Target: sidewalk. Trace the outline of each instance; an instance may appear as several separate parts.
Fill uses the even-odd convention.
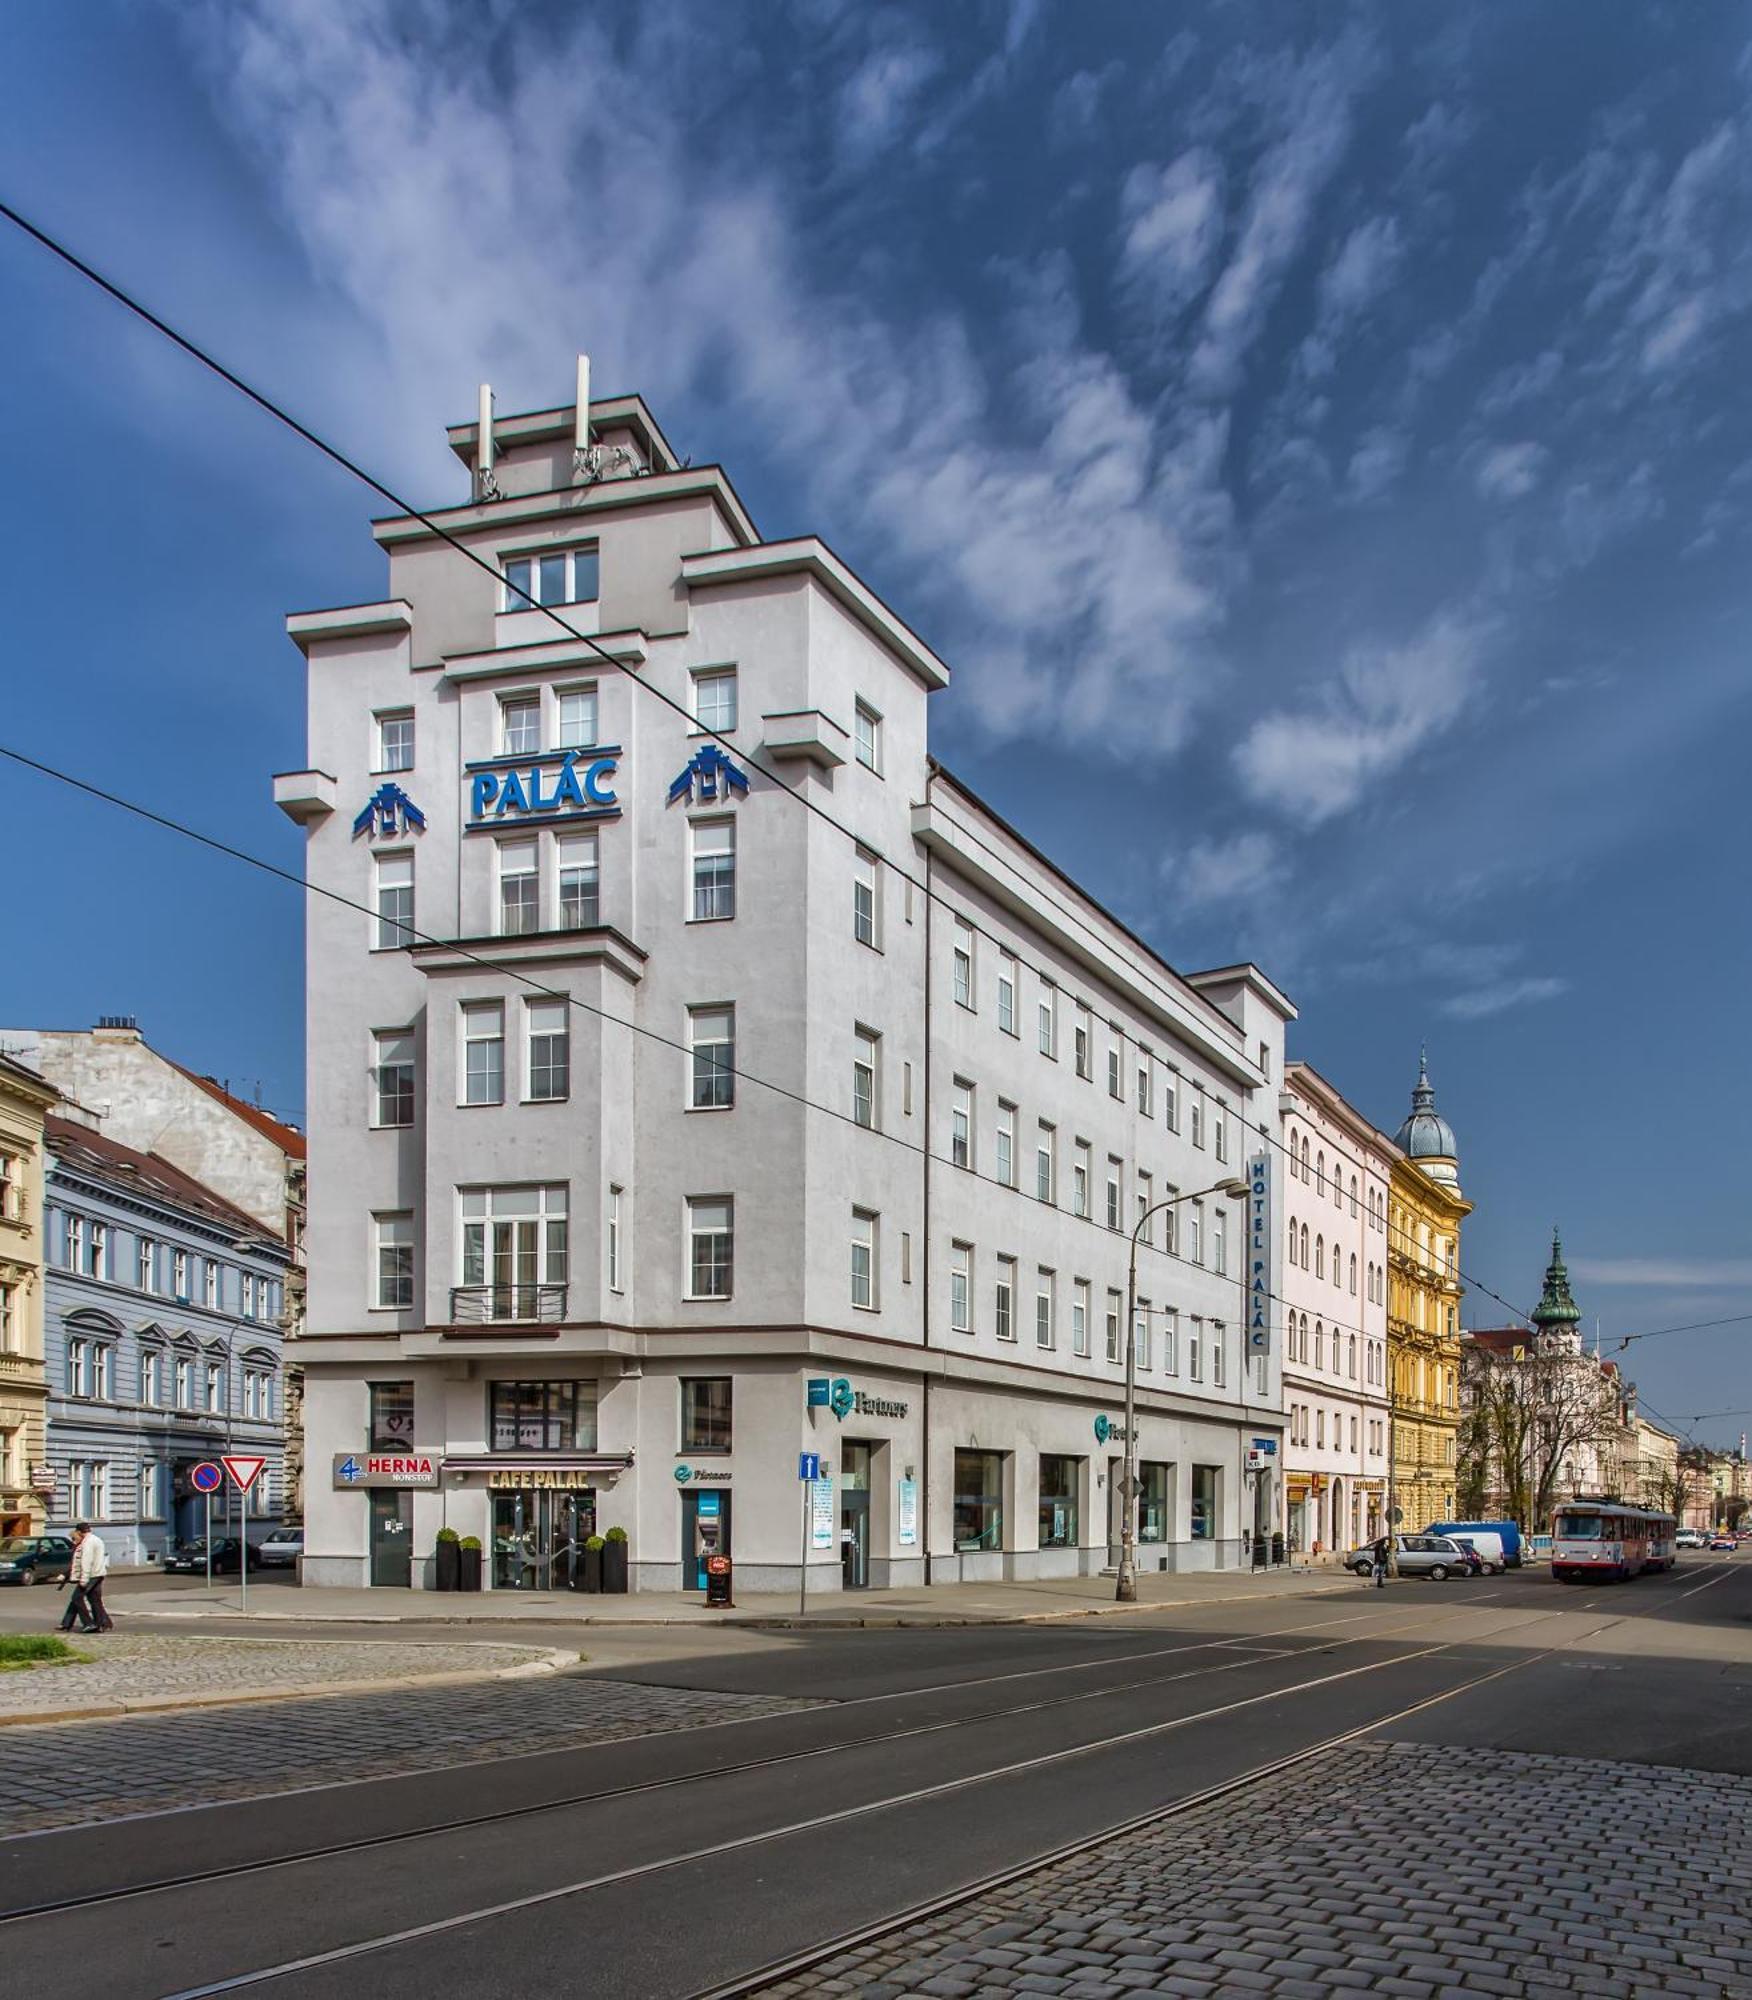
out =
[[[734,1627],[769,1630],[957,1627],[1033,1623],[1358,1588],[1341,1570],[1286,1568],[1278,1571],[1140,1574],[1135,1605],[1115,1604],[1112,1575],[1009,1583],[953,1584],[859,1593],[832,1592],[812,1597],[800,1616],[796,1593],[743,1594],[729,1610],[707,1610],[701,1595],[658,1592],[612,1596],[526,1592],[492,1592],[470,1595],[404,1590],[313,1587],[252,1593],[245,1613],[235,1583],[198,1593],[182,1590],[131,1592],[115,1604],[131,1618],[316,1623],[495,1625],[574,1623],[595,1628],[641,1626]]]

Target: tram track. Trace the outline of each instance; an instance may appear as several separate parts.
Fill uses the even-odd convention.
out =
[[[1233,1653],[1230,1658],[994,1706],[856,1737],[837,1730],[830,1742],[437,1821],[39,1902],[0,1914],[0,1928],[11,1930],[44,1918],[173,1895],[179,1891],[585,1808],[808,1762],[1173,1686],[1294,1658],[1289,1681],[1219,1704],[780,1825],[763,1827],[731,1841],[698,1847],[414,1927],[338,1946],[334,1950],[186,1989],[180,2000],[265,1982],[319,1965],[334,1965],[524,1909],[929,1800],[1162,1736],[1336,1684],[1508,1639],[1549,1619],[1596,1613],[1598,1598],[1504,1609],[1483,1628],[1406,1650],[1400,1643],[1476,1618],[1487,1602],[1498,1611],[1503,1593],[1467,1593],[1461,1602],[1383,1604],[1256,1632],[1004,1671],[968,1681],[938,1680],[833,1704],[831,1714],[997,1686],[1121,1668],[1141,1661],[1178,1662],[1200,1653]],[[1627,1611],[1555,1643],[1210,1788],[968,1884],[952,1893],[835,1937],[810,1956],[812,1963],[971,1898],[1077,1851],[1236,1790],[1331,1748],[1587,1641],[1627,1620]],[[1297,1668],[1360,1646],[1395,1645],[1390,1657],[1313,1676],[1296,1675]],[[709,1993],[745,1993],[784,1975],[776,1963]],[[1689,1596],[1725,1579],[1725,1568],[1678,1596]],[[1272,1647],[1279,1638],[1308,1641],[1302,1646]]]

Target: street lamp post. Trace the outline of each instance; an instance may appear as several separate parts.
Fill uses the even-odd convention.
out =
[[[1168,1198],[1149,1207],[1140,1214],[1131,1233],[1126,1310],[1125,1361],[1124,1450],[1122,1484],[1123,1504],[1121,1550],[1116,1583],[1116,1603],[1136,1601],[1135,1547],[1137,1538],[1136,1419],[1136,1280],[1137,1253],[1142,1231],[1154,1215],[1178,1204],[1217,1193],[1234,1200],[1246,1200],[1249,1191],[1246,1181],[1234,1178],[1211,1186]]]

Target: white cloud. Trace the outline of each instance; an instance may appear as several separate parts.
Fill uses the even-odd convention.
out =
[[[839,91],[836,134],[842,155],[852,164],[863,164],[891,145],[912,113],[922,91],[940,66],[934,54],[912,43],[874,48]]]
[[[1396,481],[1406,462],[1409,442],[1404,434],[1384,426],[1377,426],[1364,433],[1353,452],[1348,468],[1348,484],[1353,497],[1365,502],[1381,495]]]
[[[1443,613],[1404,646],[1353,650],[1315,708],[1300,712],[1276,710],[1257,721],[1234,753],[1237,772],[1248,795],[1307,826],[1317,826],[1356,805],[1370,787],[1385,780],[1457,719],[1477,684],[1479,635],[1476,627]]]
[[[1281,883],[1288,870],[1278,842],[1269,834],[1253,830],[1228,839],[1198,840],[1182,854],[1165,856],[1162,865],[1162,887],[1170,901],[1193,907],[1229,902],[1265,892]]]
[[[1478,1019],[1496,1015],[1515,1007],[1556,997],[1568,990],[1568,981],[1556,976],[1527,976],[1516,979],[1508,979],[1467,992],[1450,995],[1439,1004],[1439,1011],[1447,1016],[1460,1019]]]
[[[1486,451],[1478,463],[1474,477],[1478,492],[1485,498],[1517,499],[1532,491],[1537,484],[1548,453],[1545,447],[1534,441],[1523,441],[1494,447]]]
[[[1175,315],[1204,288],[1223,225],[1223,173],[1216,157],[1200,147],[1184,152],[1166,167],[1144,162],[1130,170],[1120,196],[1121,241],[1119,266],[1121,274],[1162,317]]]
[[[1683,1289],[1752,1286],[1752,1259],[1575,1258],[1569,1261],[1577,1277],[1593,1284],[1638,1287]]]
[[[1527,362],[1512,365],[1499,371],[1478,398],[1477,407],[1480,414],[1487,417],[1500,416],[1529,402],[1542,399],[1554,386],[1565,364],[1562,350],[1549,347]]]

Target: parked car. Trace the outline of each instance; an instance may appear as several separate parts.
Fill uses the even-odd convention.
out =
[[[1470,1577],[1494,1573],[1492,1566],[1486,1562],[1481,1554],[1466,1538],[1452,1537],[1455,1548],[1459,1551],[1466,1575]]]
[[[1717,1534],[1710,1539],[1708,1543],[1709,1550],[1730,1553],[1735,1552],[1738,1545],[1735,1537],[1725,1534]]]
[[[1518,1524],[1511,1520],[1480,1521],[1454,1521],[1431,1524],[1425,1532],[1448,1537],[1484,1535],[1497,1537],[1501,1547],[1500,1561],[1505,1568],[1520,1568],[1525,1558],[1522,1535]],[[1480,1553],[1487,1553],[1484,1543],[1479,1543]]]
[[[1493,1575],[1499,1573],[1507,1566],[1506,1552],[1500,1535],[1490,1530],[1468,1528],[1463,1531],[1456,1530],[1444,1531],[1447,1538],[1474,1552],[1480,1560],[1483,1573]]]
[[[1676,1546],[1680,1548],[1699,1549],[1706,1549],[1710,1538],[1701,1530],[1689,1528],[1682,1528],[1677,1531],[1675,1538]]]
[[[0,1583],[17,1584],[45,1583],[66,1573],[73,1554],[72,1538],[58,1535],[40,1536],[8,1536],[0,1539]]]
[[[264,1566],[275,1567],[294,1566],[303,1553],[303,1532],[301,1526],[283,1526],[270,1532],[256,1547]]]
[[[162,1568],[167,1573],[205,1574],[207,1570],[207,1545],[204,1538],[197,1537],[169,1544],[162,1559]],[[235,1537],[215,1537],[212,1546],[212,1570],[214,1574],[237,1574],[243,1559],[239,1552],[244,1545]],[[265,1566],[261,1550],[254,1544],[249,1544],[247,1554],[248,1566],[253,1572]]]
[[[1395,1535],[1397,1569],[1402,1576],[1419,1575],[1437,1581],[1469,1573],[1466,1555],[1454,1540],[1437,1535]],[[1372,1545],[1363,1545],[1347,1554],[1346,1566],[1360,1576],[1369,1576],[1373,1565]]]

